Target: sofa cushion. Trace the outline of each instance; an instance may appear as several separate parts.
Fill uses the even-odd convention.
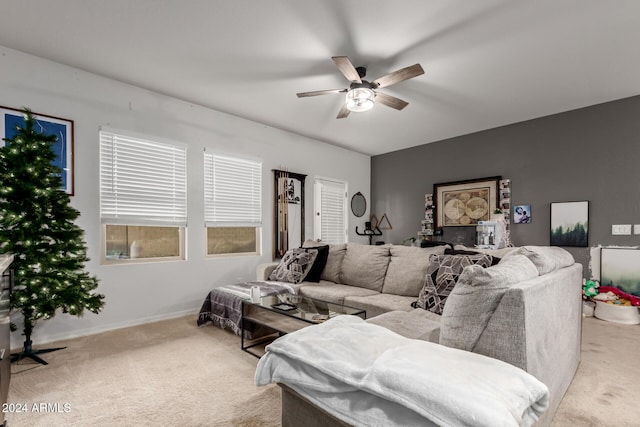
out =
[[[416,302],[412,305],[416,308],[420,308],[431,311],[437,314],[442,314],[447,298],[455,287],[459,277],[465,268],[472,265],[477,265],[485,268],[491,266],[492,262],[492,256],[485,254],[471,254],[467,255],[435,255],[431,256],[423,287]]]
[[[441,246],[422,248],[396,245],[390,246],[390,259],[382,291],[384,293],[416,297],[422,288],[427,269],[429,265],[429,259],[432,254],[443,254],[445,250],[445,246]]]
[[[298,294],[320,300],[337,304],[344,304],[345,297],[354,295],[358,296],[375,295],[379,293],[369,289],[339,284],[333,282],[321,280],[319,283],[311,283],[305,282],[298,288]]]
[[[573,256],[563,248],[552,246],[523,246],[506,256],[519,255],[524,255],[535,265],[538,271],[539,275],[543,275],[560,268],[567,267],[575,263]]]
[[[293,283],[299,283],[303,281],[310,270],[317,256],[318,252],[316,249],[309,249],[295,248],[287,251],[280,262],[272,272],[269,277],[269,280]]]
[[[389,246],[377,246],[365,245],[354,243],[348,243],[346,252],[340,272],[340,279],[338,283],[366,288],[380,292],[382,289],[390,258],[389,253],[390,249]]]
[[[346,251],[347,244],[330,244],[326,263],[319,279],[330,281],[336,283],[340,283],[340,279],[339,276],[341,267]],[[320,242],[313,240],[306,240],[303,244],[303,248],[315,248],[326,245],[326,243]]]
[[[439,341],[440,324],[441,316],[425,310],[415,309],[409,312],[398,310],[387,312],[371,318],[367,317],[367,322],[385,327],[407,338],[423,340],[438,343]]]
[[[523,255],[515,255],[504,258],[498,265],[486,268],[476,265],[466,267],[460,276],[457,284],[449,296],[442,315],[440,338],[440,344],[469,351],[473,351],[478,340],[505,293],[512,285],[538,276],[538,271],[533,263]]]
[[[398,310],[407,311],[413,310],[411,304],[415,299],[415,297],[403,296],[391,294],[376,293],[372,295],[362,296],[352,295],[346,296],[344,300],[345,305],[354,307],[366,310],[366,317],[368,318],[380,315],[381,314],[390,311]]]

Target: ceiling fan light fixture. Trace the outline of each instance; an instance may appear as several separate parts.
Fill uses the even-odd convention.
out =
[[[357,87],[359,88],[354,88],[348,91],[346,95],[346,107],[351,111],[356,112],[360,112],[367,111],[373,108],[375,104],[374,97],[375,99],[375,93],[372,89],[364,87]]]

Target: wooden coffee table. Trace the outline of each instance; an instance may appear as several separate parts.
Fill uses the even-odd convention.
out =
[[[255,303],[249,300],[242,300],[241,343],[241,349],[257,357],[261,357],[264,353],[259,354],[249,350],[258,346],[263,346],[280,336],[290,333],[311,325],[321,323],[340,314],[356,315],[366,320],[366,311],[358,308],[337,304],[302,296],[290,294],[281,294],[262,297],[260,301]],[[272,329],[274,333],[256,340],[245,339],[245,330],[250,324],[259,325]]]

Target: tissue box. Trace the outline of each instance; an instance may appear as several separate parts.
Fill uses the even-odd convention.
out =
[[[640,313],[638,307],[632,306],[625,306],[613,304],[609,304],[600,301],[596,301],[596,306],[594,312],[594,316],[599,319],[607,321],[625,324],[640,324]]]

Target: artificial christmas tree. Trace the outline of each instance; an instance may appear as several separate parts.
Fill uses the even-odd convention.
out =
[[[0,149],[0,253],[14,254],[13,265],[15,286],[11,296],[11,308],[21,312],[24,323],[23,332],[25,339],[23,351],[12,356],[12,361],[27,357],[43,364],[48,363],[36,355],[57,349],[33,350],[31,336],[38,320],[45,320],[54,316],[59,308],[64,313],[81,316],[85,309],[97,314],[104,304],[104,296],[95,292],[99,281],[84,271],[84,263],[88,261],[82,229],[74,223],[80,212],[69,205],[69,196],[61,187],[60,169],[51,162],[56,158],[50,146],[56,141],[55,135],[45,135],[37,131],[37,121],[29,110],[24,109],[25,124],[17,127],[14,137],[4,138],[5,146]]]

